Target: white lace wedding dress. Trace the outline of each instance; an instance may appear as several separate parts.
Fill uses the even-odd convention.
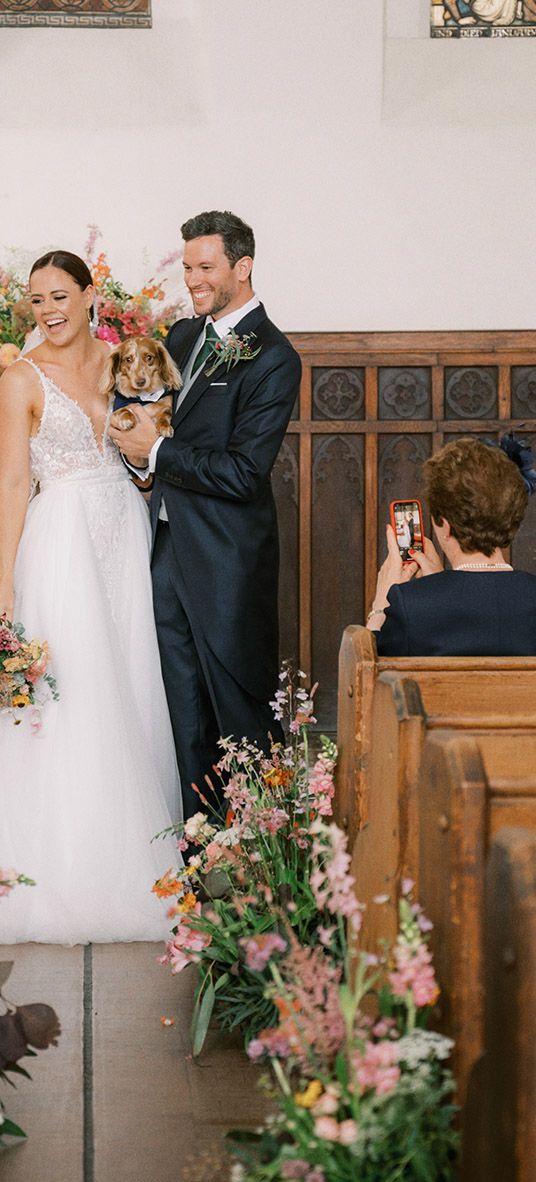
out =
[[[0,943],[32,941],[73,944],[93,941],[158,940],[170,931],[165,904],[150,892],[154,879],[180,860],[173,838],[151,842],[152,837],[178,818],[180,794],[173,742],[160,668],[153,614],[149,559],[149,524],[146,504],[130,480],[115,446],[105,437],[99,446],[91,421],[80,406],[26,358],[15,364],[31,364],[41,379],[45,405],[39,432],[31,441],[32,475],[40,490],[30,503],[18,551],[15,574],[15,618],[23,623],[28,637],[48,641],[60,700],[44,705],[40,733],[32,733],[28,710],[22,710],[20,726],[7,714],[0,715],[0,863],[36,879],[36,887],[18,887],[0,906]]]

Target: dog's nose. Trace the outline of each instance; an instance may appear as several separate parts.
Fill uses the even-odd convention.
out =
[[[145,379],[137,379],[135,383],[136,387],[137,388],[141,390],[145,387]]]

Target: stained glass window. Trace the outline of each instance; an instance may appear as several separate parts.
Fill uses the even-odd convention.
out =
[[[58,26],[101,27],[147,27],[151,25],[151,0],[0,0],[0,26]]]
[[[431,0],[431,36],[436,37],[510,37],[529,36],[536,37],[536,0]]]

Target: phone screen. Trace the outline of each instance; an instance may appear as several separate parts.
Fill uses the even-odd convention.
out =
[[[423,551],[423,532],[421,504],[418,500],[392,501],[390,508],[391,514],[391,523],[394,529],[399,550],[403,561],[410,562],[411,558],[410,550],[416,550]]]

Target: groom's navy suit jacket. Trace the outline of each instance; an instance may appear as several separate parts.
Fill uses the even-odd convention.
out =
[[[299,389],[301,361],[288,340],[268,318],[262,304],[244,317],[235,330],[238,335],[255,333],[251,348],[261,350],[253,360],[241,360],[227,372],[223,364],[209,377],[210,362],[202,368],[173,417],[174,437],[164,439],[158,450],[151,510],[154,531],[163,495],[182,586],[177,589],[197,640],[199,635],[234,679],[259,701],[267,701],[277,686],[278,658],[277,594],[279,557],[277,522],[270,477]],[[165,344],[179,368],[184,366],[205,324],[204,317],[178,321],[171,329]]]

